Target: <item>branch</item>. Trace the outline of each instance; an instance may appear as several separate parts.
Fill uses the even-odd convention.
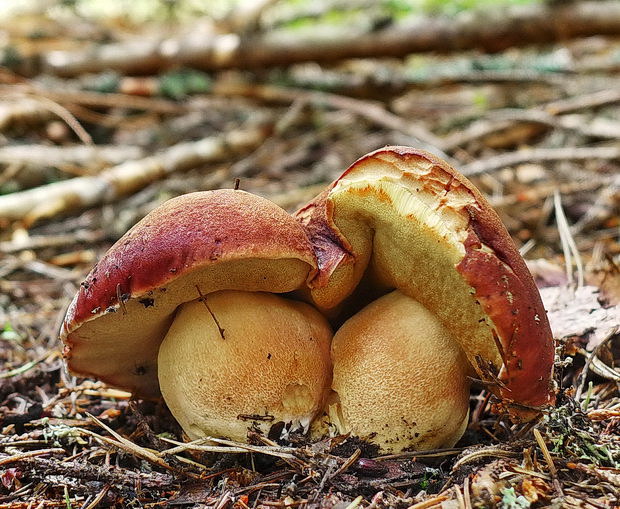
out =
[[[471,11],[452,17],[420,17],[376,31],[361,32],[345,25],[336,28],[336,32],[322,33],[324,27],[319,27],[312,36],[303,37],[295,31],[281,32],[277,31],[244,37],[237,34],[216,35],[193,33],[186,37],[166,39],[138,39],[125,43],[111,44],[78,51],[54,51],[41,56],[44,71],[57,75],[70,76],[109,69],[127,73],[144,72],[150,73],[184,65],[209,70],[227,68],[259,68],[307,61],[332,62],[349,58],[380,57],[400,57],[417,52],[439,51],[443,52],[473,49],[496,52],[507,48],[601,34],[616,35],[620,33],[620,4],[615,1],[585,1],[567,4],[540,4],[497,8],[472,16]]]
[[[587,94],[562,99],[546,104],[544,110],[554,115],[562,114],[576,111],[584,109],[589,109],[608,105],[620,102],[620,90],[611,88]]]
[[[51,146],[39,144],[35,145],[16,145],[0,147],[0,164],[10,164],[17,163],[41,168],[52,167],[61,168],[66,165],[80,165],[82,169],[95,168],[107,164],[118,164],[125,161],[137,159],[144,156],[142,148],[135,146],[107,145],[84,145],[62,146]]]
[[[262,143],[269,133],[267,128],[256,127],[248,129],[232,131],[228,133],[194,142],[182,143],[169,148],[153,156],[123,163],[108,169],[95,176],[79,177],[3,196],[0,196],[0,220],[23,220],[27,226],[40,219],[51,217],[71,209],[91,207],[104,203],[109,203],[134,192],[157,180],[161,179],[176,171],[186,171],[204,164],[222,160],[239,153],[248,151]]]
[[[443,140],[442,148],[447,151],[452,151],[459,147],[478,139],[491,135],[510,128],[522,123],[530,123],[537,124],[552,128],[559,128],[576,132],[582,136],[616,140],[620,139],[620,122],[598,117],[599,118],[590,119],[582,115],[571,115],[555,116],[543,110],[532,109],[528,110],[512,109],[490,111],[486,118],[474,122],[465,129],[448,136]]]
[[[39,458],[24,458],[16,462],[20,466],[33,472],[29,475],[43,480],[52,475],[74,478],[82,482],[89,481],[109,482],[118,487],[130,487],[141,486],[148,489],[164,489],[174,485],[174,479],[171,475],[155,472],[143,473],[121,468],[113,465],[107,466],[100,466],[86,462],[62,461]]]
[[[461,172],[468,177],[524,163],[535,162],[547,162],[569,160],[579,160],[602,159],[613,160],[620,159],[620,146],[604,146],[600,147],[577,147],[555,148],[542,148],[526,149],[515,152],[502,154],[473,162],[461,167]]]

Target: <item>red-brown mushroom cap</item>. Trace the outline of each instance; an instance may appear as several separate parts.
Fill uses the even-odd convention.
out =
[[[505,401],[512,404],[514,415],[529,416],[533,411],[552,402],[551,380],[554,353],[552,335],[538,291],[528,270],[500,219],[473,184],[442,160],[426,152],[405,147],[386,147],[364,156],[353,164],[322,194],[296,214],[308,232],[315,249],[319,271],[311,282],[311,298],[319,308],[327,311],[359,297],[361,288],[372,297],[395,288],[419,301],[436,316],[460,343],[470,362],[484,382]]]
[[[68,310],[61,331],[69,370],[76,374],[98,378],[114,386],[126,389],[146,397],[156,397],[160,394],[157,378],[157,358],[159,346],[168,330],[176,309],[180,304],[218,290],[264,291],[278,293],[292,291],[304,285],[316,268],[314,254],[302,226],[282,209],[268,200],[240,191],[220,190],[188,194],[171,200],[150,213],[121,238],[105,255],[86,278]]]

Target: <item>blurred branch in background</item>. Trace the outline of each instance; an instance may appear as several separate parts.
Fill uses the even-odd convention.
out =
[[[12,67],[31,72],[45,72],[65,76],[72,76],[112,69],[124,73],[153,73],[181,65],[208,70],[231,68],[244,68],[253,69],[311,61],[323,63],[352,58],[379,57],[400,57],[417,52],[440,51],[459,51],[473,49],[493,52],[531,44],[552,42],[598,34],[617,34],[620,30],[620,5],[615,1],[592,1],[563,4],[536,4],[520,6],[501,6],[477,13],[465,12],[452,17],[415,16],[399,21],[389,21],[386,26],[355,26],[345,23],[335,26],[325,26],[307,33],[293,30],[284,30],[219,33],[215,28],[196,29],[183,36],[163,37],[144,36],[115,44],[95,44],[85,49],[43,52],[23,59],[14,54]]]
[[[147,185],[176,171],[185,171],[215,161],[234,157],[238,154],[258,146],[267,136],[269,129],[265,127],[256,127],[241,131],[232,131],[220,136],[177,145],[161,153],[147,158],[128,161],[112,167],[94,176],[78,177],[46,186],[4,196],[0,196],[0,218],[12,220],[20,219],[28,226],[41,219],[48,218],[75,208],[83,208],[117,200],[121,197],[134,193]],[[103,152],[96,157],[106,157]]]

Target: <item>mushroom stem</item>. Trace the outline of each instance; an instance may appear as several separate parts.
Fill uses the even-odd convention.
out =
[[[222,291],[208,294],[209,310],[204,308],[204,297],[182,305],[161,345],[158,360],[158,374],[162,394],[171,411],[191,440],[207,436],[227,437],[235,440],[246,441],[248,429],[259,430],[266,434],[275,426],[288,430],[294,427],[306,429],[322,406],[331,382],[329,350],[332,333],[326,320],[311,306],[272,294],[257,292]],[[226,329],[225,341],[221,336],[220,329]],[[217,324],[213,319],[213,314],[218,316]]]
[[[333,393],[328,404],[328,416],[338,433],[352,433],[376,443],[386,452],[397,452],[407,448],[419,450],[453,446],[462,435],[467,425],[469,406],[469,382],[467,376],[470,366],[461,348],[435,316],[415,300],[397,290],[374,301],[349,319],[335,334],[332,345],[332,359],[334,366]]]

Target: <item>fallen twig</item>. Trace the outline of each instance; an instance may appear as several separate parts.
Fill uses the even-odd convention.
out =
[[[385,455],[374,458],[375,461],[380,461],[411,458],[426,457],[439,457],[457,455],[464,451],[466,448],[448,448],[446,449],[439,449],[419,451],[406,451],[389,455]]]
[[[51,90],[30,84],[16,86],[0,85],[0,95],[19,92],[25,98],[35,101],[42,97],[58,103],[71,104],[94,107],[121,108],[171,114],[179,114],[188,110],[185,106],[166,99],[145,97],[119,93],[105,93],[81,90]]]
[[[594,159],[613,160],[620,159],[620,146],[603,146],[601,147],[579,147],[545,148],[524,149],[514,152],[506,153],[480,160],[461,166],[460,171],[467,176],[472,176],[501,169],[507,167],[513,166],[525,163],[538,162],[550,162],[568,160],[590,160]]]
[[[182,143],[169,148],[156,155],[142,159],[126,162],[108,169],[95,176],[79,177],[0,197],[0,219],[11,220],[23,220],[26,225],[30,225],[39,219],[48,218],[69,210],[88,207],[111,202],[121,197],[132,193],[152,182],[178,171],[185,171],[201,165],[221,160],[257,146],[265,139],[270,130],[264,127],[255,127],[242,130],[231,131],[225,134],[192,142]]]
[[[54,235],[43,235],[29,236],[9,241],[4,241],[0,242],[0,253],[9,254],[24,250],[34,250],[52,247],[65,247],[73,244],[84,243],[95,243],[105,239],[105,232],[98,230],[80,230],[74,233]]]
[[[517,110],[511,109],[491,112],[483,119],[473,123],[465,129],[454,134],[447,136],[443,142],[442,149],[450,151],[473,141],[509,128],[515,124],[524,123],[533,123],[555,128],[570,130],[589,137],[608,139],[620,139],[620,123],[600,118],[588,119],[580,115],[574,115],[556,116],[548,112],[533,109],[527,110]]]
[[[528,203],[541,202],[546,198],[553,195],[556,190],[563,196],[578,193],[594,192],[598,189],[606,186],[613,182],[614,178],[605,177],[601,176],[601,178],[582,181],[571,181],[560,184],[547,184],[541,183],[516,193],[499,196],[490,196],[489,200],[493,207],[506,207],[513,206],[520,203]],[[574,224],[570,231],[576,233]],[[0,252],[2,249],[2,243],[0,243]]]
[[[171,475],[157,472],[144,473],[111,465],[102,466],[87,462],[65,461],[60,461],[42,458],[27,457],[19,459],[15,463],[39,470],[47,475],[59,475],[79,479],[85,481],[91,480],[111,483],[115,486],[126,486],[131,487],[139,485],[145,488],[164,488],[168,489],[174,485],[174,479]]]
[[[0,164],[11,164],[18,163],[23,165],[47,167],[55,167],[61,169],[66,165],[77,165],[89,167],[94,167],[121,163],[128,160],[134,160],[144,156],[144,152],[140,147],[115,145],[84,145],[62,146],[36,145],[13,145],[11,146],[0,147]]]
[[[308,37],[301,37],[296,32],[290,35],[274,32],[251,37],[244,37],[232,33],[220,35],[194,33],[182,38],[161,39],[144,37],[127,43],[111,44],[79,51],[54,51],[41,56],[43,67],[47,72],[66,76],[112,69],[122,72],[152,72],[181,65],[189,65],[205,69],[217,69],[234,67],[257,68],[306,61],[331,62],[347,58],[392,56],[404,56],[413,52],[461,50],[474,48],[497,51],[513,46],[562,40],[572,37],[605,34],[617,34],[620,29],[620,6],[614,1],[584,1],[570,4],[534,4],[510,8],[506,6],[486,13],[486,16],[474,17],[465,12],[458,16],[429,18],[421,17],[380,30],[362,31],[347,27],[325,36],[313,33]]]
[[[607,105],[620,102],[620,90],[616,89],[607,89],[587,94],[571,97],[552,102],[545,105],[544,110],[554,115],[557,115],[584,109],[588,109]]]
[[[57,454],[65,454],[65,450],[61,448],[51,448],[49,449],[44,449],[32,451],[11,455],[6,455],[0,454],[0,466],[2,466],[38,456]]]
[[[281,447],[259,446],[248,444],[213,437],[209,437],[192,443],[181,443],[168,439],[164,439],[165,441],[176,445],[176,447],[163,451],[158,454],[163,455],[177,453],[186,450],[191,450],[207,452],[246,453],[251,452],[273,456],[288,460],[299,461],[299,459],[294,453],[299,452],[299,449],[288,447]],[[209,442],[222,445],[220,447],[204,444]]]
[[[45,354],[36,359],[29,361],[23,365],[5,372],[0,372],[0,379],[10,378],[15,376],[20,375],[28,371],[40,363],[47,360],[51,360],[54,358],[59,356],[59,352],[46,352]]]
[[[440,495],[436,496],[433,496],[429,499],[425,501],[419,502],[409,507],[409,509],[429,509],[435,507],[441,507],[442,503],[448,499],[448,497],[444,495]]]
[[[574,281],[573,268],[573,260],[575,265],[577,273],[577,288],[581,288],[584,284],[584,274],[582,258],[574,239],[567,219],[562,206],[560,193],[557,189],[554,194],[554,207],[555,217],[565,261],[568,284],[572,286]]]
[[[533,433],[537,443],[540,448],[542,452],[549,469],[554,486],[559,496],[563,496],[564,494],[560,483],[558,479],[557,470],[554,463],[550,453],[543,438],[541,433],[538,429],[534,428]]]
[[[81,433],[92,437],[99,441],[116,447],[128,453],[147,461],[152,464],[174,473],[187,477],[195,479],[201,478],[199,476],[190,472],[183,471],[176,468],[166,462],[154,451],[141,447],[117,433],[97,418],[91,415],[90,418],[106,431],[112,435],[115,439],[100,435],[84,428],[74,428]]]
[[[0,112],[0,130],[11,124],[11,121],[17,118],[19,119],[22,112],[24,117],[42,118],[46,119],[47,117],[39,115],[32,115],[37,110],[45,110],[62,119],[84,144],[91,145],[93,141],[90,135],[69,110],[60,104],[46,97],[38,95],[30,95],[15,88],[9,88],[2,96],[8,99],[13,95],[12,102],[18,99],[17,106],[13,105]],[[36,106],[28,100],[30,99],[38,104]],[[20,109],[20,101],[24,107]]]
[[[463,465],[485,457],[495,457],[493,458],[502,457],[516,457],[520,454],[495,446],[488,446],[466,453],[455,462],[452,468],[453,472]]]
[[[110,490],[111,486],[110,484],[106,484],[98,494],[93,498],[91,502],[86,505],[86,502],[83,506],[82,505],[83,509],[94,509],[101,502],[108,492]]]

